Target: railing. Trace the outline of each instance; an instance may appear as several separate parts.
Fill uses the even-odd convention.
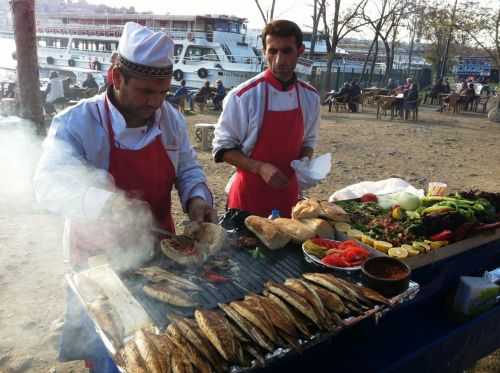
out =
[[[222,62],[226,62],[232,63],[254,65],[260,65],[262,62],[262,58],[255,56],[247,56],[227,55],[223,55],[228,58]],[[205,54],[207,55],[195,56],[185,56],[183,59],[184,62],[217,62],[221,61],[220,56],[213,54]]]

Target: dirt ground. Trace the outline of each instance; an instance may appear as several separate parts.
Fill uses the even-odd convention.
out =
[[[317,154],[332,152],[334,161],[331,174],[326,181],[307,192],[309,196],[326,198],[336,190],[353,183],[366,180],[378,180],[390,177],[400,177],[419,187],[425,187],[429,181],[442,181],[447,183],[452,191],[475,188],[491,191],[500,191],[500,151],[500,125],[488,122],[485,115],[473,114],[438,114],[435,107],[422,107],[418,121],[375,120],[374,108],[366,108],[363,113],[330,113],[323,107]],[[32,200],[21,201],[3,196],[0,203],[0,372],[84,372],[83,363],[60,364],[56,360],[56,349],[64,308],[64,275],[69,266],[63,262],[60,245],[62,219],[38,210]],[[213,162],[209,153],[199,151],[199,160],[203,166],[214,194],[219,212],[223,211],[225,203],[224,186],[232,171],[231,167]],[[475,364],[473,372],[500,372],[500,350]],[[193,127],[194,123],[216,123],[217,113],[210,112],[204,115],[186,115],[195,147],[199,148],[199,143],[194,140]],[[185,220],[176,202],[174,209],[177,222]]]

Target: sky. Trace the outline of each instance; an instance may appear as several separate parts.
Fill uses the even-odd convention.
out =
[[[174,14],[189,15],[218,14],[233,15],[248,19],[249,28],[262,28],[264,24],[254,0],[191,0],[175,1],[175,6],[173,1],[157,0],[88,0],[86,1],[91,4],[100,4],[104,3],[109,6],[119,7],[123,6],[127,7],[134,6],[137,11],[151,11],[156,14]],[[312,14],[312,8],[313,0],[276,0],[275,13],[274,18],[286,18],[296,22],[302,28],[310,23],[310,14]],[[264,12],[271,7],[272,0],[259,0]]]

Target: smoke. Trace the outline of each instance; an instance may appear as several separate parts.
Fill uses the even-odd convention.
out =
[[[5,117],[0,119],[0,173],[2,182],[0,182],[0,200],[3,206],[10,209],[21,210],[30,209],[33,205],[34,199],[32,181],[34,172],[40,155],[41,147],[41,141],[36,135],[35,127],[31,122],[15,117]]]

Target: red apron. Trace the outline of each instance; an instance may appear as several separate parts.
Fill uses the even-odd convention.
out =
[[[116,146],[114,132],[112,126],[109,105],[106,97],[105,101],[106,121],[109,137],[110,152],[109,167],[109,172],[114,179],[115,187],[125,192],[128,197],[146,201],[150,207],[157,224],[164,229],[174,232],[175,226],[171,214],[171,190],[175,180],[175,169],[163,145],[160,134],[153,141],[142,149],[136,150],[121,149]],[[72,224],[70,240],[70,257],[72,264],[85,264],[88,257],[101,253],[109,249],[110,241],[103,237],[105,229],[114,237],[120,234],[112,223],[105,222],[96,224]]]
[[[238,169],[230,189],[228,197],[228,207],[241,209],[266,218],[271,213],[272,209],[279,209],[281,217],[290,217],[292,207],[297,203],[299,196],[299,188],[296,175],[290,164],[293,160],[299,159],[303,145],[304,131],[304,124],[298,89],[298,84],[295,84],[298,104],[298,108],[288,111],[272,111],[268,110],[269,93],[268,84],[279,84],[269,70],[265,73],[265,106],[263,120],[258,138],[250,158],[272,164],[281,170],[289,179],[288,185],[283,189],[275,189],[266,184],[259,175]]]

